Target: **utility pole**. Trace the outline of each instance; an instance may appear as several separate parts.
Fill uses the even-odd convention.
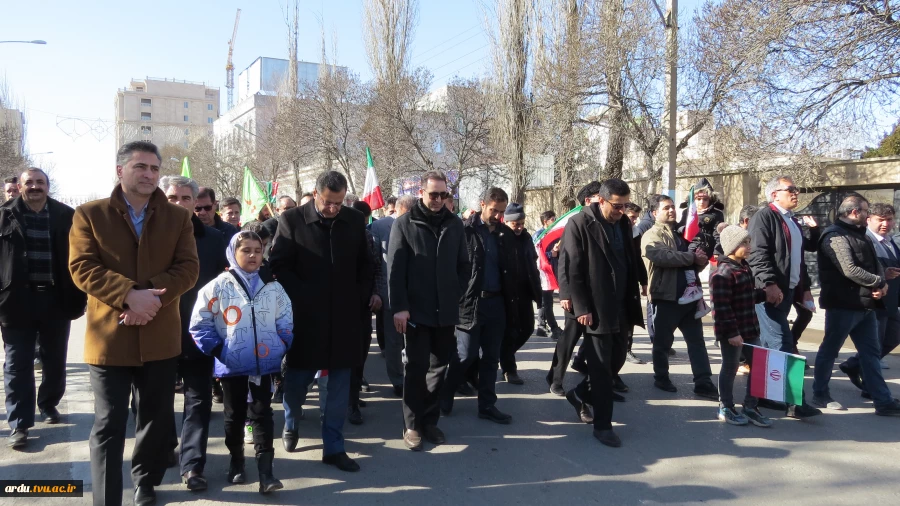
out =
[[[675,198],[676,172],[677,114],[677,76],[678,54],[678,25],[677,20],[678,0],[667,0],[667,12],[664,20],[666,32],[666,54],[667,68],[665,78],[665,88],[666,110],[663,123],[666,131],[668,158],[667,163],[663,170],[661,183],[663,188],[660,193]]]

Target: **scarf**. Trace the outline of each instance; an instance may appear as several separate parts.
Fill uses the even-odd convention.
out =
[[[259,270],[248,272],[240,268],[236,260],[236,251],[238,239],[242,235],[239,233],[233,236],[226,250],[226,256],[230,266],[230,269],[239,275],[251,293],[248,294],[251,300],[256,291],[256,288],[260,281]]]

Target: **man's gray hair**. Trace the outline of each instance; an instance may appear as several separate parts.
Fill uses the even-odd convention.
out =
[[[189,187],[192,192],[192,198],[196,200],[199,193],[199,186],[193,179],[181,176],[165,176],[160,179],[159,187],[165,192],[168,188],[173,186],[177,188]]]
[[[344,201],[344,205],[348,207],[352,207],[355,203],[359,201],[359,199],[357,195],[350,193],[346,193]]]
[[[776,191],[779,188],[781,181],[789,181],[793,183],[792,177],[783,174],[779,174],[774,177],[766,184],[765,191],[765,195],[768,202],[773,202],[774,200],[772,193]]]
[[[415,206],[418,199],[414,194],[406,194],[397,198],[396,202],[395,207],[404,209],[408,211],[412,209]]]
[[[860,210],[863,202],[864,203],[868,204],[868,200],[860,195],[850,195],[845,198],[840,205],[837,211],[838,217],[848,217],[854,211]]]

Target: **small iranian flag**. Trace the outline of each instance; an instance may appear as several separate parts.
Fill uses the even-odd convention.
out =
[[[582,206],[577,206],[562,216],[544,230],[534,241],[535,246],[537,253],[540,272],[542,278],[546,277],[552,290],[556,290],[559,288],[557,279],[553,272],[552,266],[547,258],[546,251],[550,244],[557,240],[561,239],[564,229],[570,218],[582,210]]]
[[[749,380],[751,384],[750,394],[756,397],[784,403],[798,405],[802,403],[805,363],[805,357],[756,346],[749,345],[753,350],[751,371]]]
[[[367,166],[365,185],[361,200],[367,203],[373,211],[382,208],[384,205],[381,189],[376,175],[372,158],[369,148],[366,148]]]
[[[692,241],[699,231],[699,227],[698,214],[695,200],[694,199],[694,187],[692,186],[689,194],[686,224],[684,228],[684,239],[689,242]]]

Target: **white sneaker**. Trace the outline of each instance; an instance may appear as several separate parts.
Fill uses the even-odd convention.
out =
[[[695,283],[688,285],[683,295],[679,298],[678,303],[684,305],[701,300],[703,297],[703,293],[699,286]]]
[[[244,430],[244,440],[245,444],[251,444],[254,442],[253,437],[253,431],[252,426],[248,425],[245,425]]]
[[[889,364],[888,366],[887,362],[883,359],[880,360],[881,365],[881,369],[890,369]]]
[[[701,298],[697,303],[697,309],[695,313],[695,319],[700,319],[708,314],[712,311],[712,307],[709,305]]]

